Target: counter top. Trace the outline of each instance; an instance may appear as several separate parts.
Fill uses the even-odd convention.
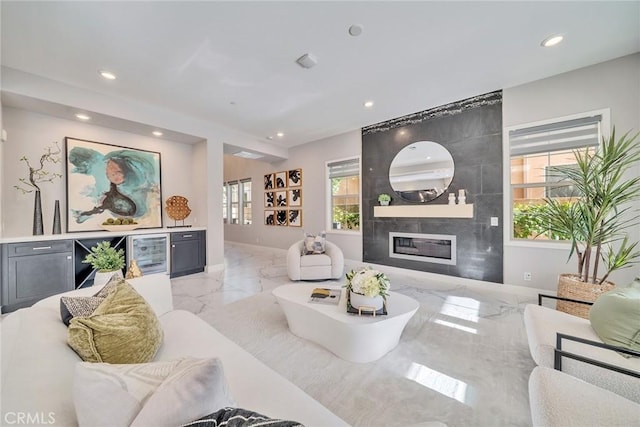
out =
[[[41,241],[60,240],[73,239],[71,240],[98,238],[112,235],[123,236],[128,235],[159,234],[177,232],[197,231],[206,230],[206,227],[173,227],[169,228],[165,227],[163,228],[144,228],[127,231],[102,231],[53,234],[49,234],[34,236],[10,237],[0,238],[0,244],[11,243],[36,242]]]

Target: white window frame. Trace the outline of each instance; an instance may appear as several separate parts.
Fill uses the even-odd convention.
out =
[[[223,224],[226,224],[225,225],[229,223],[229,215],[230,211],[229,206],[229,187],[227,182],[223,182],[223,198],[224,196],[223,203]]]
[[[252,225],[253,221],[253,194],[254,192],[251,178],[247,178],[245,179],[239,180],[240,188],[239,186],[240,200],[239,198],[240,206],[240,225]],[[251,200],[247,202],[244,196],[245,196],[244,187],[246,183],[249,183],[251,194]],[[249,223],[246,223],[246,219],[245,205],[248,203],[251,207],[251,216],[249,219]]]
[[[224,217],[222,222],[226,225],[243,225],[247,226],[253,224],[253,191],[254,191],[251,178],[244,178],[246,179],[232,180],[223,183],[223,188],[226,192],[227,201],[226,212],[227,217],[225,221]],[[243,185],[247,182],[251,183],[252,200],[250,201],[252,209],[251,208],[252,215],[250,224],[245,224],[245,218],[244,205],[245,203],[244,198]],[[233,185],[237,185],[238,192],[237,197],[238,195],[238,222],[236,223],[231,222],[232,205],[234,204],[231,197],[231,189]]]
[[[228,181],[228,204],[229,208],[228,217],[230,225],[237,225],[241,224],[241,204],[240,183],[238,180]],[[237,222],[234,224],[232,214],[234,205],[237,205]],[[234,202],[232,196],[233,191],[232,190],[233,186],[236,186],[237,190],[237,202]]]
[[[511,185],[511,162],[509,135],[511,131],[565,121],[583,118],[596,115],[601,115],[600,130],[601,128],[601,135],[607,137],[610,133],[610,108],[595,110],[581,113],[533,122],[514,125],[503,128],[503,236],[504,246],[525,247],[564,249],[570,249],[570,244],[565,241],[535,240],[517,239],[513,238],[513,204],[512,199],[513,195]]]
[[[328,234],[334,234],[361,235],[363,226],[362,221],[362,167],[361,156],[352,156],[344,158],[334,159],[325,162],[325,213],[325,229]],[[358,203],[360,223],[358,230],[341,229],[339,230],[332,228],[332,190],[329,175],[329,164],[356,159],[358,162],[359,192]]]

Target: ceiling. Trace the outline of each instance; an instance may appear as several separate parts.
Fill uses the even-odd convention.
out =
[[[237,1],[231,2],[56,2],[2,1],[2,65],[74,86],[158,106],[232,128],[279,147],[290,147],[494,90],[510,87],[640,51],[640,1],[504,2],[438,2],[434,1],[386,2]],[[554,33],[565,34],[564,42],[554,48],[541,48],[540,41]],[[294,61],[307,52],[318,58],[317,66],[303,70]],[[347,31],[352,24],[363,25],[362,35],[353,38]],[[117,79],[109,82],[98,75],[102,68],[116,73]],[[362,107],[366,100],[375,101],[371,109]]]

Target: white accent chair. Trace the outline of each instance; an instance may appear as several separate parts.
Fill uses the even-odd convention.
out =
[[[325,241],[325,253],[321,254],[302,255],[304,240],[300,240],[292,245],[288,250],[287,257],[287,269],[289,278],[296,281],[301,280],[315,280],[338,279],[342,277],[344,268],[344,257],[340,248],[329,241]]]
[[[557,370],[542,366],[537,366],[533,371],[529,380],[529,397],[533,426],[555,427],[616,426],[640,426],[640,405],[608,390],[603,389]],[[629,377],[630,381],[640,381]]]
[[[640,357],[625,357],[621,353],[629,350],[605,345],[592,328],[589,320],[539,305],[527,304],[524,313],[524,323],[531,355],[536,365],[559,369],[565,373],[615,393],[637,403],[640,403],[640,379],[618,371],[616,369],[631,372],[640,373]],[[607,365],[598,367],[597,363]],[[578,354],[578,359],[571,357]]]

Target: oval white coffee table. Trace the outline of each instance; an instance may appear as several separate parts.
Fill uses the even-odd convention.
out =
[[[340,287],[310,284],[292,284],[278,287],[272,291],[285,314],[290,330],[294,335],[314,342],[326,348],[342,359],[353,362],[363,363],[375,361],[397,346],[404,328],[419,307],[419,303],[412,298],[393,292],[387,297],[387,315],[369,316],[360,316],[346,313],[346,292],[342,288],[342,294],[338,305],[321,304],[308,302],[313,289],[317,287],[340,289]]]

